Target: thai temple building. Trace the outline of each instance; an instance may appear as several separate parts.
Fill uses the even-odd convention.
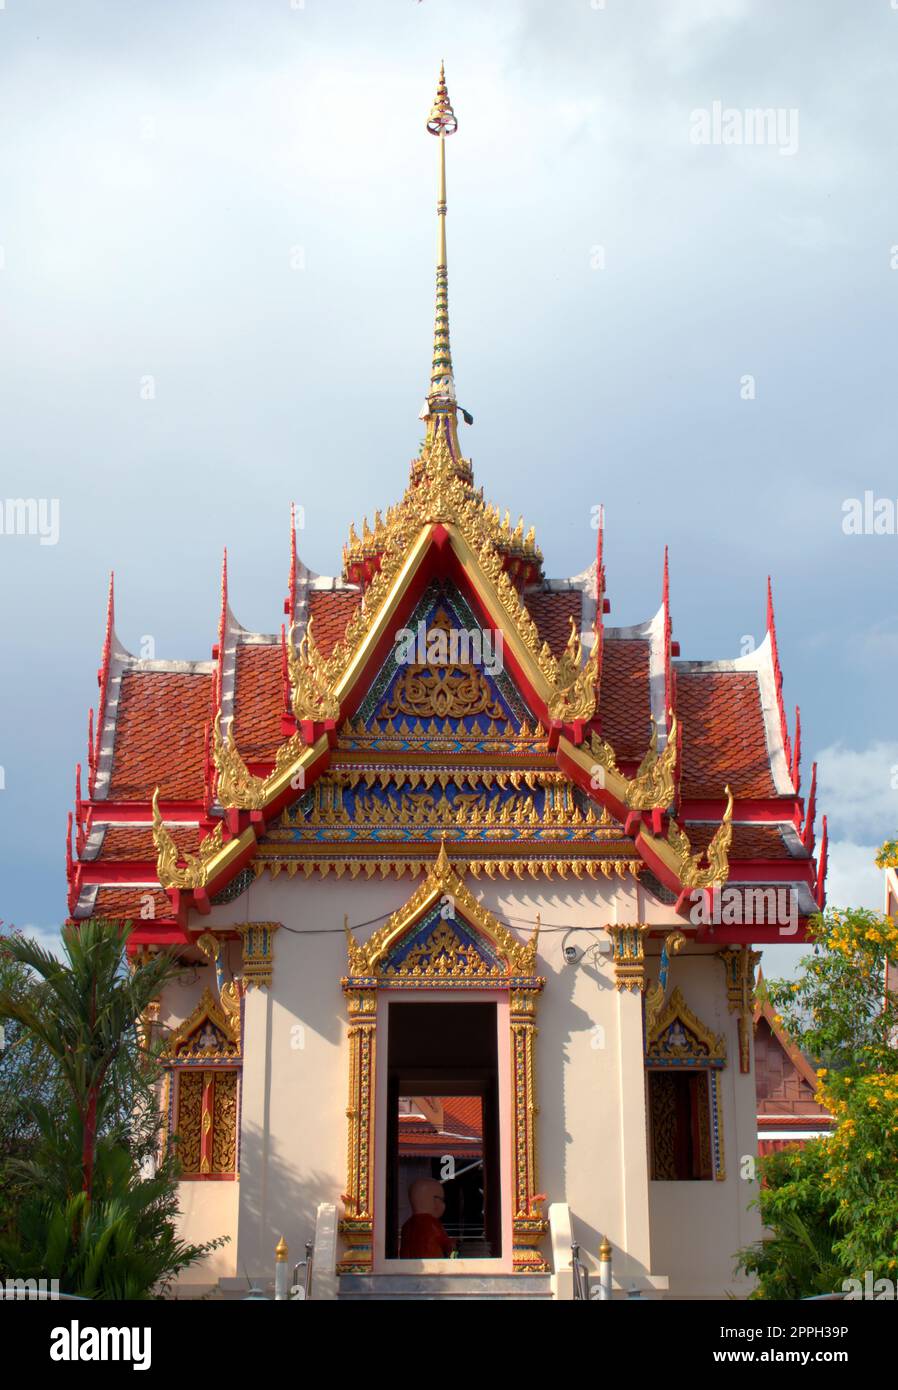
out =
[[[243,1288],[243,1276],[269,1278],[281,1236],[295,1259],[315,1239],[314,1297],[571,1297],[571,1242],[594,1272],[610,1255],[615,1291],[662,1298],[744,1296],[751,1286],[734,1273],[734,1253],[760,1236],[753,1158],[758,1151],[754,982],[761,947],[800,942],[806,919],[823,904],[826,840],[815,858],[814,779],[802,798],[799,725],[786,719],[772,602],[764,642],[739,659],[684,661],[673,638],[668,556],[658,557],[659,611],[630,626],[612,626],[601,530],[572,578],[547,578],[535,530],[491,505],[462,450],[449,326],[446,235],[446,143],[457,125],[442,72],[427,128],[438,152],[436,323],[421,447],[397,501],[349,530],[338,576],[318,576],[301,561],[291,524],[286,598],[268,633],[244,630],[231,607],[226,556],[212,657],[196,661],[135,658],[116,639],[112,587],[84,782],[80,770],[68,844],[69,915],[131,920],[134,954],[174,948],[186,968],[146,1021],[165,1046],[164,1123],[181,1161],[182,1235],[195,1242],[230,1237],[187,1276],[190,1287]],[[438,1253],[417,1235],[440,1232]]]
[[[758,1111],[758,1152],[760,1157],[796,1145],[802,1148],[807,1142],[831,1133],[835,1121],[817,1097],[819,1083],[813,1063],[790,1038],[769,1001],[758,991],[754,1008],[754,1057]],[[757,984],[761,985],[759,969]]]

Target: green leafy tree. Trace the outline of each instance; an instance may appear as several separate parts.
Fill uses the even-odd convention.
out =
[[[841,1289],[844,1279],[863,1279],[866,1272],[895,1279],[898,1260],[898,997],[885,988],[887,961],[898,959],[898,924],[867,909],[831,910],[814,918],[808,929],[814,952],[803,960],[800,978],[767,982],[767,994],[785,1030],[804,1052],[819,1061],[817,1097],[836,1120],[832,1135],[762,1161],[761,1216],[772,1236],[738,1256],[741,1267],[759,1277],[758,1297],[797,1297]]]
[[[772,1154],[763,1161],[763,1185],[759,1204],[764,1225],[773,1233],[768,1239],[742,1252],[739,1258],[742,1268],[758,1279],[757,1298],[791,1300],[837,1291],[844,1276],[841,1262],[834,1252],[834,1223],[838,1215],[837,1200],[826,1192],[823,1176],[827,1161],[823,1146],[813,1142],[801,1150],[797,1146]]]
[[[32,1106],[36,1104],[58,1109],[64,1102],[56,1061],[45,1045],[15,1019],[0,1023],[0,1164],[9,1157],[27,1157],[34,1147],[39,1132],[32,1113]],[[33,992],[35,981],[28,969],[9,951],[7,943],[22,937],[22,932],[0,934],[0,991],[8,991],[23,1000]]]
[[[179,1272],[224,1242],[190,1245],[177,1238],[177,1166],[173,1156],[156,1165],[160,1119],[155,1093],[161,1070],[151,1049],[143,1043],[140,1024],[149,1004],[180,970],[173,958],[161,954],[128,968],[126,950],[130,926],[90,920],[64,931],[62,960],[19,935],[3,938],[7,969],[0,979],[0,1021],[8,1021],[51,1065],[50,1102],[31,1094],[26,1107],[32,1129],[26,1150],[5,1158],[0,1186],[16,1189],[16,1201],[0,1231],[0,1266],[22,1277],[56,1276],[65,1291],[93,1298],[143,1298],[162,1295]],[[154,1159],[149,1177],[144,1162]]]
[[[57,1064],[61,1081],[73,1106],[81,1149],[81,1191],[91,1200],[98,1133],[121,1099],[120,1083],[134,1052],[134,1043],[141,1018],[167,982],[180,972],[172,957],[162,952],[129,971],[125,951],[130,929],[119,924],[91,920],[66,928],[62,935],[63,959],[58,958],[35,942],[20,935],[6,939],[5,948],[13,960],[34,973],[38,981],[32,989],[0,988],[0,1020],[14,1020],[31,1038],[43,1046]]]

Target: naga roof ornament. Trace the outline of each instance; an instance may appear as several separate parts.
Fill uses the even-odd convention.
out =
[[[677,757],[677,717],[672,708],[669,712],[671,721],[663,753],[658,754],[658,728],[654,716],[650,716],[652,728],[650,744],[635,776],[632,780],[627,795],[627,804],[631,809],[644,810],[659,809],[664,810],[671,806],[675,799],[674,775]]]
[[[565,651],[555,664],[554,683],[557,691],[547,704],[551,718],[568,723],[589,721],[595,714],[597,702],[597,692],[596,685],[599,667],[599,648],[596,642],[586,663],[582,666],[582,646],[580,636],[572,617],[571,630]]]
[[[217,771],[217,794],[220,804],[225,808],[257,809],[265,804],[265,780],[250,773],[237,748],[233,733],[233,717],[229,722],[227,733],[223,735],[221,731],[221,709],[215,716],[213,731],[213,758]]]
[[[155,788],[152,799],[152,835],[157,854],[157,873],[160,885],[165,889],[191,890],[203,887],[207,879],[209,862],[223,849],[224,823],[220,822],[201,842],[198,853],[184,853],[183,866],[179,865],[179,853],[175,840],[164,824],[159,805],[159,787]]]
[[[291,735],[278,749],[274,768],[265,779],[250,772],[238,750],[233,732],[233,717],[229,722],[227,734],[221,732],[221,709],[214,719],[213,736],[213,759],[217,772],[217,800],[224,809],[258,810],[266,805],[271,791],[286,767],[297,760],[306,746],[298,732]]]
[[[293,713],[298,722],[336,720],[340,718],[340,702],[332,693],[332,681],[315,642],[313,632],[313,619],[310,615],[297,652],[294,640],[295,624],[291,631],[287,651],[292,697]]]
[[[727,804],[723,818],[708,846],[706,853],[707,864],[701,865],[702,853],[693,854],[689,838],[675,820],[671,818],[667,839],[678,858],[678,874],[685,889],[702,889],[725,883],[729,876],[729,865],[728,856],[733,834],[732,818],[734,801],[731,789],[728,784],[725,789],[727,797]]]

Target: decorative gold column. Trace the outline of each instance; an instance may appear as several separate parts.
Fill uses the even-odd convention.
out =
[[[535,1102],[534,1049],[537,988],[514,988],[510,997],[510,1018],[513,1072],[513,1169],[514,1197],[513,1232],[513,1267],[516,1272],[546,1272],[549,1268],[537,1247],[549,1226],[540,1209],[546,1195],[537,1192],[537,1160],[535,1134],[535,1120],[538,1108]]]
[[[241,936],[243,965],[242,977],[247,990],[254,986],[271,988],[273,974],[273,935],[281,924],[276,922],[249,922],[235,924],[235,929]]]
[[[374,1152],[373,1141],[376,1040],[376,989],[368,982],[344,980],[343,986],[347,995],[350,1020],[349,1037],[350,1050],[348,1119],[347,1190],[343,1195],[346,1213],[338,1228],[348,1244],[338,1267],[339,1274],[367,1274],[373,1271],[373,1204],[372,1197]]]
[[[727,998],[729,1011],[738,1013],[738,1030],[740,1073],[747,1074],[751,1069],[751,1022],[753,1014],[753,1004],[755,972],[762,954],[744,945],[728,947],[717,953],[726,973]]]
[[[651,928],[647,924],[633,923],[607,924],[605,928],[611,938],[612,946],[612,958],[615,969],[616,985],[617,990],[643,991],[646,983],[645,969],[644,940]]]

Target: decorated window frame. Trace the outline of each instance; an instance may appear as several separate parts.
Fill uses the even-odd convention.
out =
[[[654,1181],[722,1181],[726,1178],[722,1108],[719,1080],[727,1059],[725,1037],[713,1033],[689,1008],[680,989],[676,988],[649,1028],[645,1042],[645,1057],[650,1173]],[[682,1148],[688,1150],[690,1173],[683,1172]],[[661,1123],[668,1125],[668,1132],[662,1138]],[[691,1132],[684,1138],[681,1131],[688,1124]],[[682,1078],[691,1078],[684,1086]],[[684,1141],[678,1144],[677,1133]]]
[[[228,998],[231,1008],[222,1006],[207,987],[192,1014],[171,1034],[163,1060],[165,1068],[165,1143],[172,1147],[180,1163],[180,1181],[235,1180],[239,1177],[239,1149],[242,1066],[240,1005],[238,996]]]

